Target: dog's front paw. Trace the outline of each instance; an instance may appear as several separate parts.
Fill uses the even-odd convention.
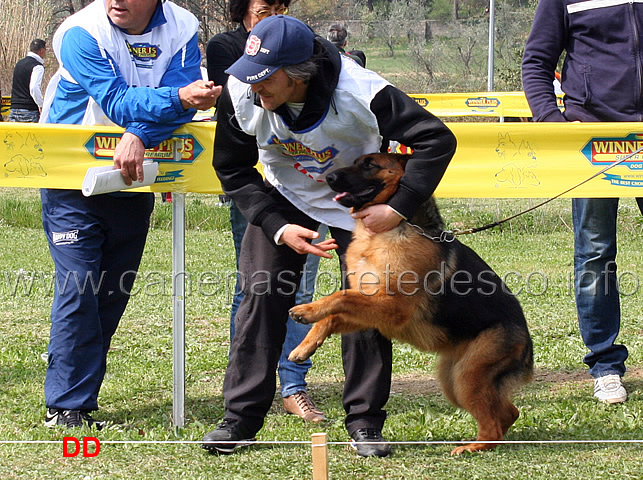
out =
[[[305,345],[305,342],[302,342],[301,344],[293,349],[289,355],[288,360],[294,363],[298,363],[299,364],[305,362],[309,357],[315,353],[317,346],[312,344]]]
[[[298,305],[290,309],[289,313],[292,319],[297,322],[303,324],[308,324],[313,323],[319,320],[316,316],[313,307],[310,306],[313,304],[305,304],[301,305]]]

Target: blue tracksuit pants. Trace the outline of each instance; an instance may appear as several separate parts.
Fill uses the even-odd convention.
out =
[[[154,194],[112,194],[84,197],[80,191],[43,189],[41,193],[43,226],[49,243],[50,252],[55,265],[55,288],[51,314],[51,327],[45,388],[46,406],[50,408],[93,410],[98,408],[97,397],[106,371],[106,358],[112,337],[129,300],[131,290],[143,252],[154,202]]]

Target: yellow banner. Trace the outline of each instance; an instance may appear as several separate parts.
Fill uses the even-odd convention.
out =
[[[55,188],[80,189],[87,168],[113,164],[113,152],[124,130],[119,127],[104,127],[19,123],[0,123],[0,186],[35,188]],[[159,162],[159,171],[154,184],[139,190],[162,192],[188,192],[221,193],[221,188],[212,166],[212,156],[215,127],[215,122],[194,122],[175,131],[172,139],[167,140],[157,147],[146,151],[146,158]]]
[[[470,93],[409,94],[418,104],[435,115],[444,117],[459,116],[519,117],[533,117],[523,91],[514,92],[492,92]],[[559,109],[563,109],[562,96],[557,97]]]
[[[458,150],[435,194],[444,197],[503,197],[544,198],[556,195],[594,175],[606,166],[643,146],[643,126],[639,123],[449,123],[458,140]],[[114,150],[123,130],[117,127],[95,127],[17,123],[0,123],[0,187],[51,188],[81,189],[83,179],[88,167],[112,164]],[[147,152],[146,157],[159,162],[159,172],[154,185],[140,190],[162,192],[221,193],[221,188],[212,166],[213,144],[216,122],[194,122],[176,131],[172,139]],[[637,155],[567,194],[568,197],[626,197],[643,196],[643,153]]]
[[[643,146],[643,124],[637,123],[449,123],[458,140],[457,152],[437,190],[436,195],[447,197],[487,197],[544,198],[556,195],[591,177],[613,162],[620,160]],[[640,153],[568,193],[565,197],[632,197],[643,196],[643,153]]]
[[[497,92],[461,93],[411,94],[409,96],[415,99],[417,103],[437,116],[480,116],[503,117],[530,117],[532,116],[523,91]],[[9,116],[11,96],[3,96],[0,107],[2,115]],[[204,112],[197,112],[195,120],[211,119],[214,113],[214,108]],[[559,108],[563,109],[562,96],[558,96]]]

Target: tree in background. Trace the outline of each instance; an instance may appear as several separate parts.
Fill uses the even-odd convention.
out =
[[[386,57],[393,58],[399,73],[395,75],[395,84],[408,93],[486,90],[487,79],[488,35],[488,0],[293,0],[290,13],[308,24],[323,36],[331,23],[341,23],[348,27],[351,44],[358,43],[360,49],[376,51],[384,47]],[[94,0],[0,0],[0,29],[0,80],[5,96],[10,89],[13,66],[27,52],[29,40],[42,37],[49,42],[55,30],[65,18],[81,9]],[[524,44],[530,28],[537,0],[497,0],[495,38],[495,84],[497,90],[520,90],[520,63]],[[203,46],[214,34],[234,27],[229,18],[227,0],[172,0],[193,13],[200,21],[199,41]],[[56,69],[54,55],[46,58],[45,83]]]
[[[416,37],[410,42],[408,52],[410,59],[411,71],[408,77],[408,82],[421,92],[446,92],[487,91],[487,81],[489,18],[486,14],[448,23],[445,34],[435,35],[429,42]],[[494,80],[495,90],[504,91],[521,90],[520,67],[523,48],[530,28],[537,1],[532,0],[525,7],[516,6],[517,2],[504,1],[497,3],[495,21],[494,64]]]
[[[228,4],[227,0],[171,0],[176,4],[185,8],[195,15],[200,20],[199,39],[200,45],[206,45],[208,41],[213,35],[237,27],[230,19]]]
[[[11,92],[13,69],[18,60],[24,57],[28,51],[30,42],[35,38],[43,38],[48,39],[50,35],[49,24],[53,14],[54,2],[47,0],[0,0],[0,32],[3,32],[0,36],[0,82],[3,87],[3,94],[8,96]],[[46,66],[45,72],[52,70]]]
[[[388,49],[389,56],[395,57],[395,46],[402,41],[408,41],[420,35],[424,35],[424,30],[419,34],[417,30],[417,26],[426,16],[425,12],[426,8],[423,0],[392,0],[378,3],[376,8],[372,12],[364,13],[363,18],[367,18],[369,23],[369,34],[371,37],[381,39],[385,44]]]

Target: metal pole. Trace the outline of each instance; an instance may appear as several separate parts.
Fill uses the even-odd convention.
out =
[[[495,32],[495,0],[490,0],[489,7],[489,29],[488,52],[488,77],[487,90],[490,92],[494,91],[494,54]]]
[[[184,427],[185,381],[185,193],[172,193],[172,229],[173,287],[173,421],[175,426],[180,428]],[[180,159],[183,151],[177,147],[181,140],[174,140],[174,160]]]

